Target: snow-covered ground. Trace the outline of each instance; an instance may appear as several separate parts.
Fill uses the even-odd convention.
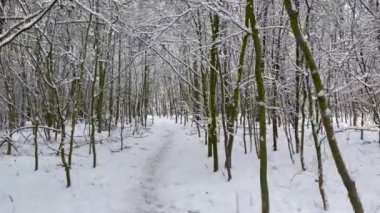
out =
[[[116,130],[110,138],[106,137],[106,132],[98,137],[104,142],[98,145],[98,168],[92,169],[92,156],[88,156],[88,145],[75,149],[72,172],[72,187],[66,189],[64,170],[61,166],[61,160],[41,142],[40,171],[34,171],[33,147],[32,143],[24,143],[24,139],[20,137],[22,155],[8,156],[0,153],[0,213],[138,213],[237,213],[260,212],[259,161],[254,153],[244,154],[241,137],[237,136],[233,157],[233,180],[226,182],[226,173],[224,169],[216,173],[212,172],[212,160],[207,158],[206,147],[192,127],[175,124],[173,120],[155,118],[154,125],[142,130],[143,134],[131,137],[129,129],[125,144],[129,147],[121,152],[110,152],[119,148],[119,134]],[[314,213],[323,212],[317,184],[317,164],[311,134],[306,134],[305,154],[307,170],[301,171],[298,155],[294,155],[296,162],[292,163],[289,157],[286,139],[281,130],[279,137],[279,151],[275,152],[271,150],[271,137],[269,128],[268,135],[268,171],[271,213],[291,213],[295,212]],[[366,213],[380,213],[380,149],[377,143],[377,133],[366,133],[365,140],[359,140],[359,132],[349,131],[338,134],[340,146],[350,172],[356,182]],[[336,169],[327,143],[322,149],[324,159],[325,179],[325,187],[331,213],[347,213],[352,211],[346,192]],[[219,146],[220,165],[224,165],[224,152],[222,142]],[[81,136],[82,131],[77,131],[77,136]],[[76,138],[83,141],[83,137]],[[52,144],[54,148],[58,144]]]

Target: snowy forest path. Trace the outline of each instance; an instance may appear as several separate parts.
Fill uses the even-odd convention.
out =
[[[189,188],[189,184],[207,182],[203,177],[209,175],[209,171],[201,164],[195,163],[202,159],[208,159],[204,152],[202,144],[196,144],[200,141],[195,137],[196,131],[181,124],[176,124],[173,120],[167,119],[155,119],[151,134],[146,139],[146,143],[141,143],[142,149],[146,150],[145,160],[141,165],[140,177],[139,175],[140,184],[136,192],[137,199],[135,199],[134,208],[136,213],[199,213],[200,211],[191,201],[197,200],[195,203],[199,203],[196,198],[194,189]],[[201,187],[203,191],[202,183]]]
[[[74,212],[87,213],[200,213],[260,212],[259,161],[254,153],[246,155],[238,133],[234,156],[233,179],[227,183],[224,169],[216,173],[212,172],[212,160],[207,157],[207,149],[202,138],[198,138],[196,128],[189,123],[185,126],[168,119],[155,117],[153,124],[133,135],[134,125],[125,130],[125,145],[129,147],[120,152],[119,129],[109,138],[106,131],[96,139],[105,141],[101,144],[97,144],[98,168],[92,168],[92,156],[88,154],[88,146],[81,146],[75,149],[71,173],[73,186],[69,189],[65,189],[65,177],[60,158],[48,147],[41,144],[40,151],[41,162],[39,171],[34,171],[33,144],[24,144],[20,149],[22,155],[0,155],[0,208],[0,213],[49,213],[70,213]],[[289,160],[285,133],[281,131],[279,138],[283,138],[278,151],[269,153],[268,158],[270,162],[268,169],[270,177],[272,212],[294,212],[319,213],[323,211],[315,178],[317,169],[313,146],[310,142],[305,146],[308,170],[302,173],[299,165],[295,165]],[[362,142],[359,131],[340,135],[341,145],[359,187],[367,212],[380,213],[380,207],[375,198],[380,196],[379,177],[379,151],[377,143]],[[348,199],[342,195],[346,193],[331,157],[325,153],[326,188],[331,207],[331,212],[350,212],[351,208]],[[78,140],[82,139],[84,125],[78,127]],[[220,166],[224,161],[222,144],[220,144]],[[377,132],[371,136],[367,136],[366,141],[377,139]],[[368,177],[375,177],[369,181]]]
[[[156,188],[159,183],[160,179],[160,173],[163,172],[160,168],[160,164],[164,159],[166,154],[170,149],[173,143],[174,131],[172,131],[173,125],[164,120],[161,120],[155,125],[156,133],[152,135],[156,140],[149,140],[152,144],[148,144],[149,147],[146,147],[146,149],[151,149],[151,153],[147,159],[144,165],[138,194],[139,198],[136,204],[136,212],[147,213],[157,213],[164,212],[162,209],[164,205],[160,203],[159,196]]]

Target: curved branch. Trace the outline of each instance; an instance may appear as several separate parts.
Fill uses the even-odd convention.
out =
[[[58,0],[53,0],[53,2],[47,7],[35,13],[24,18],[24,20],[18,23],[13,26],[6,32],[0,35],[0,48],[4,46],[12,41],[18,36],[25,31],[30,29],[31,28],[43,18],[50,10],[55,4]]]

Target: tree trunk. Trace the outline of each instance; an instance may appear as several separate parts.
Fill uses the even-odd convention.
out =
[[[210,125],[208,143],[212,146],[213,164],[213,168],[214,172],[218,171],[218,156],[217,143],[218,139],[217,130],[217,110],[216,95],[217,73],[217,68],[218,44],[216,43],[219,36],[219,29],[220,25],[219,18],[218,14],[214,14],[211,21],[212,23],[212,38],[213,44],[211,48],[210,76],[209,81],[209,98],[210,120]]]
[[[253,0],[247,0],[247,15],[249,22],[251,26],[252,34],[255,50],[255,77],[257,86],[258,94],[257,100],[259,107],[259,124],[260,158],[260,179],[261,195],[261,199],[262,213],[269,213],[270,209],[269,194],[268,188],[267,173],[267,158],[266,135],[266,112],[265,95],[266,97],[265,86],[263,76],[265,69],[265,65],[264,58],[262,54],[262,49],[260,41],[259,33],[259,29],[257,27],[256,19],[254,9],[254,4]]]
[[[248,42],[249,35],[245,35],[243,38],[242,48],[241,51],[239,61],[238,75],[233,92],[232,103],[228,108],[228,119],[227,123],[228,137],[226,163],[225,163],[228,174],[228,181],[231,180],[232,176],[231,172],[232,160],[232,151],[234,139],[234,123],[237,118],[239,106],[240,90],[240,84],[243,74],[243,69],[245,57],[246,49]],[[248,20],[247,15],[248,17],[248,12],[246,12],[246,27],[248,24]]]
[[[307,66],[310,70],[312,78],[317,94],[317,98],[321,114],[322,120],[333,157],[339,173],[348,192],[348,195],[355,213],[364,213],[364,211],[356,188],[355,183],[351,178],[347,169],[344,161],[339,149],[335,135],[334,130],[330,116],[330,111],[327,102],[324,87],[319,73],[311,51],[301,32],[299,24],[297,18],[298,14],[294,9],[293,11],[291,0],[284,0],[284,2],[288,15],[290,19],[290,24],[294,35],[297,41],[300,45],[304,55],[306,62]]]

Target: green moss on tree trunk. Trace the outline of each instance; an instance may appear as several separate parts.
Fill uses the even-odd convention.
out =
[[[265,97],[266,93],[263,75],[265,69],[265,65],[262,52],[262,47],[259,34],[259,30],[257,27],[256,19],[254,9],[254,0],[247,0],[247,11],[249,19],[250,26],[252,31],[252,36],[254,44],[255,52],[255,77],[258,91],[258,95],[257,99],[259,106],[259,133],[260,155],[260,175],[261,197],[262,213],[269,213],[270,210],[269,199],[268,183],[267,178],[267,158],[266,135],[266,118]]]
[[[345,186],[347,190],[350,201],[353,208],[356,213],[363,213],[364,211],[356,188],[355,183],[351,178],[347,169],[339,148],[338,146],[330,116],[330,112],[324,91],[324,87],[319,73],[311,51],[307,43],[303,37],[298,21],[298,14],[294,9],[293,11],[291,0],[284,0],[285,6],[290,19],[290,24],[294,35],[302,50],[303,51],[307,66],[310,70],[312,79],[317,93],[317,97],[319,109],[320,109],[322,122],[326,132],[327,137],[333,156],[336,165],[339,173]]]

